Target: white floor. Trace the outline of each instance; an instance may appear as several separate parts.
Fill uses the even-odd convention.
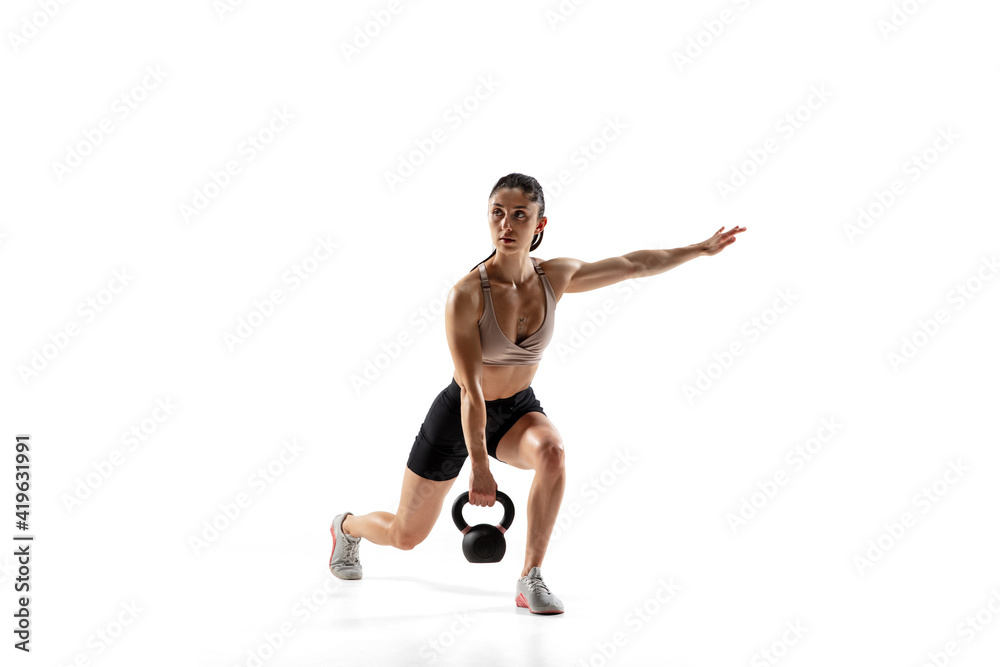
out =
[[[797,511],[786,503],[738,537],[706,529],[705,509],[677,508],[662,523],[628,537],[601,530],[629,500],[624,492],[596,506],[553,545],[542,569],[550,588],[566,603],[564,615],[536,616],[514,605],[514,586],[522,565],[524,525],[514,523],[506,557],[499,564],[469,564],[460,553],[461,536],[444,514],[429,539],[409,552],[362,542],[363,580],[345,582],[330,576],[325,567],[330,545],[326,521],[318,515],[314,532],[284,535],[280,545],[234,534],[208,551],[202,564],[210,607],[202,629],[202,665],[346,665],[479,665],[764,665],[923,664],[928,652],[943,650],[949,640],[958,640],[962,666],[986,665],[1000,647],[1000,612],[1000,582],[989,576],[996,553],[995,535],[960,516],[974,498],[956,496],[940,516],[928,516],[926,530],[913,529],[871,569],[859,574],[851,559],[866,546],[856,540],[854,520],[838,523],[835,512]],[[991,618],[969,643],[956,627],[968,614]],[[951,541],[942,545],[936,528]]]
[[[69,667],[542,666],[565,667],[997,667],[1000,654],[999,227],[996,214],[1000,103],[1000,2],[983,0],[584,2],[431,2],[20,0],[4,3],[0,159],[0,471],[4,543],[0,549],[0,664]],[[567,612],[535,617],[513,603],[524,554],[530,473],[491,462],[491,473],[518,508],[503,563],[469,565],[446,506],[428,539],[409,552],[362,543],[363,580],[343,583],[327,571],[333,515],[397,509],[404,465],[422,418],[455,369],[445,328],[448,290],[492,250],[490,188],[511,171],[542,181],[548,226],[532,257],[593,262],[629,254],[653,271],[670,250],[705,243],[719,228],[746,227],[730,249],[592,291],[580,280],[559,299],[553,338],[531,385],[566,447],[567,486],[542,572]],[[31,433],[31,655],[13,649],[15,579],[14,436]],[[471,524],[498,519],[493,508],[465,514]],[[466,464],[448,498],[469,488]]]

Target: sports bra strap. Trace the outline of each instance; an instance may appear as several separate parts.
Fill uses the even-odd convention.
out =
[[[481,286],[484,291],[490,291],[488,277],[486,273],[484,263],[480,263],[479,267],[478,265],[481,281]]]
[[[481,262],[478,266],[481,282],[482,289],[486,291],[490,290],[488,278],[485,268],[485,262]],[[541,276],[545,276],[544,272],[537,260],[533,257],[530,258],[537,273]]]

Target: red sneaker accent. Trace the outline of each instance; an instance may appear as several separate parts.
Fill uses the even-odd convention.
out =
[[[331,554],[328,567],[332,566],[333,555],[335,551],[337,538],[336,537],[335,530],[333,525],[331,525],[330,531],[333,538],[333,549],[331,552]]]
[[[564,612],[559,610],[543,611],[537,611],[531,610],[523,593],[519,593],[515,600],[517,607],[526,608],[532,613],[537,614],[559,614]]]

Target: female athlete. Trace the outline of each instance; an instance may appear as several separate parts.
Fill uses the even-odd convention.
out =
[[[453,286],[446,301],[445,330],[454,365],[453,380],[434,400],[413,443],[404,472],[400,502],[396,514],[380,511],[359,516],[347,511],[335,517],[331,529],[334,545],[329,564],[332,574],[342,579],[361,579],[362,571],[358,554],[360,539],[409,551],[427,538],[466,459],[470,457],[469,504],[480,506],[493,506],[497,487],[490,470],[489,458],[534,473],[527,501],[527,545],[523,568],[516,589],[515,603],[533,613],[555,614],[564,612],[563,602],[548,590],[539,571],[565,490],[564,443],[534,394],[531,384],[544,350],[553,336],[556,303],[565,294],[594,290],[632,278],[660,274],[696,257],[716,255],[747,228],[720,229],[706,241],[680,248],[640,250],[590,263],[566,257],[541,260],[528,255],[540,245],[547,222],[542,188],[536,179],[514,172],[500,179],[489,194],[487,220],[495,251]]]

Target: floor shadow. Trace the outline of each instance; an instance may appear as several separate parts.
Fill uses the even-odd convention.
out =
[[[476,588],[429,581],[413,577],[403,576],[375,576],[365,578],[372,580],[401,581],[411,582],[421,584],[436,591],[469,595],[484,596],[504,598],[509,597],[513,598],[513,593],[501,592],[494,590]]]
[[[407,615],[382,615],[371,617],[338,618],[334,623],[339,627],[346,626],[376,624],[397,621],[401,622],[438,617],[454,618],[457,613],[467,612],[484,613],[500,613],[507,612],[513,614],[516,609],[512,606],[493,606],[489,607],[472,608],[436,613],[419,613]]]

